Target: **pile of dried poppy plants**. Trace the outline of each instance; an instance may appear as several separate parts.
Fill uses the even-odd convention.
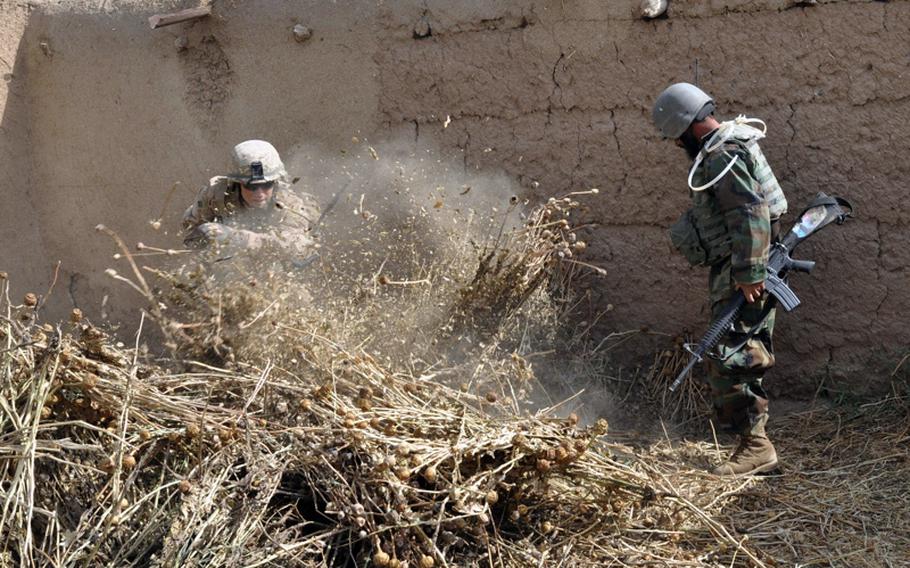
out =
[[[779,558],[809,550],[794,535],[854,548],[863,492],[852,492],[845,520],[829,510],[849,490],[844,479],[854,470],[882,476],[889,492],[877,497],[903,502],[902,519],[871,511],[883,522],[907,521],[907,459],[890,455],[907,442],[907,425],[881,424],[892,447],[889,454],[827,471],[802,472],[799,485],[788,492],[786,478],[723,480],[704,473],[700,461],[723,451],[704,443],[633,448],[613,438],[604,419],[583,426],[572,410],[578,399],[535,409],[530,394],[538,385],[533,365],[509,339],[509,327],[525,306],[545,301],[583,247],[569,222],[573,196],[535,209],[522,226],[478,251],[473,272],[460,279],[430,269],[406,282],[376,274],[339,296],[300,306],[302,295],[344,288],[308,282],[306,292],[286,283],[272,287],[266,279],[227,286],[201,266],[174,272],[142,268],[124,247],[122,255],[132,268],[110,275],[128,282],[150,300],[132,346],[118,343],[76,310],[68,322],[52,325],[39,321],[40,297],[11,300],[5,278],[0,291],[0,566],[376,566],[380,567],[487,566],[773,566]],[[444,306],[432,316],[414,318],[425,325],[414,338],[414,356],[390,355],[397,329],[386,329],[387,342],[372,341],[377,321],[357,314],[388,311],[382,302],[402,306]],[[872,534],[861,551],[834,548],[842,561],[813,546],[815,564],[862,565],[885,558],[896,566],[908,546],[877,544]],[[156,359],[143,348],[144,334],[159,333],[173,355]],[[426,351],[434,347],[458,356],[431,361]],[[494,325],[489,310],[471,318],[476,306],[498,306]],[[483,334],[469,332],[474,320],[489,326]],[[843,429],[834,440],[858,440]]]

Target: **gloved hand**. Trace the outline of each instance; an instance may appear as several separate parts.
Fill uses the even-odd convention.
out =
[[[234,230],[219,223],[209,222],[198,226],[198,230],[210,244],[226,245],[230,242],[233,231]]]

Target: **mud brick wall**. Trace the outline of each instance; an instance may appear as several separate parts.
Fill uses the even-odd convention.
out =
[[[692,269],[670,252],[665,229],[688,204],[685,179],[688,164],[681,151],[657,137],[649,122],[650,105],[657,93],[670,82],[695,80],[716,97],[721,118],[744,114],[765,119],[770,130],[763,147],[789,198],[791,209],[785,225],[818,190],[847,197],[857,206],[858,218],[846,227],[829,229],[798,252],[819,262],[815,275],[794,277],[793,284],[805,303],[796,313],[779,316],[777,339],[780,367],[770,382],[772,389],[804,392],[819,383],[821,374],[832,389],[866,389],[875,372],[875,355],[907,348],[910,330],[900,314],[908,312],[910,241],[907,230],[910,212],[906,199],[908,129],[900,127],[910,118],[910,3],[833,2],[802,8],[783,2],[692,2],[671,2],[668,18],[647,22],[634,17],[631,3],[503,3],[471,18],[431,2],[423,8],[424,23],[414,26],[419,10],[390,15],[391,35],[379,53],[381,108],[389,125],[412,122],[418,134],[438,136],[445,144],[463,149],[466,167],[503,167],[541,197],[589,187],[602,188],[602,196],[588,217],[600,225],[588,238],[591,255],[608,268],[608,277],[591,285],[597,306],[615,306],[601,321],[608,332],[645,326],[672,334],[684,328],[704,330],[706,270]]]
[[[90,231],[100,221],[119,229],[130,242],[150,238],[148,222],[162,211],[173,221],[200,183],[223,168],[230,145],[243,138],[264,136],[286,153],[304,142],[337,153],[355,137],[394,138],[435,145],[470,169],[507,171],[533,200],[595,186],[602,192],[585,217],[598,226],[588,233],[589,259],[608,268],[607,278],[584,282],[592,310],[613,306],[599,321],[603,333],[642,327],[672,335],[685,329],[702,330],[706,322],[705,271],[690,268],[670,251],[665,229],[687,205],[685,157],[680,150],[658,138],[648,120],[653,97],[671,81],[696,81],[716,97],[722,119],[741,114],[764,118],[770,131],[763,147],[796,211],[819,190],[849,197],[858,208],[857,220],[806,243],[799,256],[818,260],[817,273],[793,279],[804,304],[797,313],[780,316],[777,337],[780,366],[771,389],[806,394],[823,384],[840,391],[887,388],[888,374],[910,343],[909,312],[910,209],[906,201],[910,138],[910,2],[823,1],[808,7],[781,0],[671,1],[668,17],[648,22],[636,17],[637,1],[554,1],[215,2],[213,18],[151,32],[144,20],[151,14],[188,7],[190,2],[70,2],[3,3],[0,168],[0,196],[19,205],[2,209],[2,237],[0,268],[16,275],[14,292],[46,288],[56,258],[64,261],[48,311],[59,316],[74,305],[100,312],[103,297],[112,320],[135,321],[135,300],[99,274],[110,262],[110,245]],[[618,362],[634,365],[663,340],[658,336],[629,343],[616,353]],[[295,43],[290,29],[298,22],[314,29],[310,41]],[[167,205],[164,196],[176,180],[183,186]],[[183,35],[189,48],[178,52],[174,42]]]

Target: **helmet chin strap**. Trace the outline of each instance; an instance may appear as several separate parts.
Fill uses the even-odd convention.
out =
[[[696,187],[692,185],[694,174],[707,155],[716,150],[733,137],[751,140],[757,140],[766,136],[767,126],[762,120],[755,118],[748,118],[743,115],[740,115],[733,120],[722,122],[719,126],[705,143],[702,149],[696,157],[688,177],[688,186],[693,191],[702,191],[714,185],[728,173],[739,159],[734,155],[722,172],[709,182],[703,185]],[[751,126],[753,124],[761,125],[761,129]],[[728,156],[727,152],[723,153]]]

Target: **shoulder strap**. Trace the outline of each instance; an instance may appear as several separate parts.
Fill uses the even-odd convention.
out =
[[[757,144],[757,140],[744,140],[737,138],[732,138],[727,141],[736,146],[742,153],[744,160],[744,162],[750,174],[755,178],[756,176],[754,157],[750,149],[751,146]]]

